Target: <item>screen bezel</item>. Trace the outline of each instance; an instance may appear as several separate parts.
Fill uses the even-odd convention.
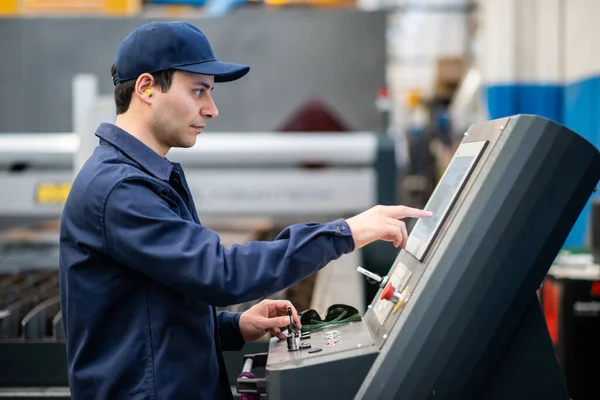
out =
[[[455,187],[450,200],[442,212],[441,216],[429,235],[425,240],[421,240],[411,233],[417,230],[421,223],[426,223],[418,220],[411,231],[405,249],[405,250],[422,263],[427,254],[442,225],[444,222],[475,167],[488,141],[483,139],[482,141],[466,142],[460,144],[438,183],[424,208],[429,211],[429,207],[436,196],[440,194],[440,183],[443,183],[454,162],[460,157],[473,157],[458,185]],[[435,212],[437,210],[430,210]]]

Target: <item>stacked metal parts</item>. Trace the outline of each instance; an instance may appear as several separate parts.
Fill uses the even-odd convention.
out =
[[[4,340],[9,339],[57,339],[62,340],[64,336],[61,319],[58,279],[58,271],[36,270],[13,273],[1,273],[0,278],[0,338]]]

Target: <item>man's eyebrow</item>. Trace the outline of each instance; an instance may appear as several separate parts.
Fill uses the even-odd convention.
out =
[[[202,86],[207,89],[209,90],[213,90],[214,88],[215,87],[210,87],[212,86],[208,83],[204,81],[197,81],[196,84]]]

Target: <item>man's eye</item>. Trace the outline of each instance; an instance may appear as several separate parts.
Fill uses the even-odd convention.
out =
[[[204,92],[204,89],[197,89],[199,90],[195,90],[195,92],[197,96],[201,96]]]

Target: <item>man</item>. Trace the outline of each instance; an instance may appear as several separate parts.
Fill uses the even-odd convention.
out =
[[[96,133],[101,141],[75,179],[63,213],[60,236],[60,283],[70,385],[74,399],[223,399],[232,398],[221,351],[241,349],[245,342],[257,339],[268,332],[282,336],[278,327],[287,326],[287,301],[264,301],[242,314],[215,310],[214,306],[226,306],[264,297],[283,289],[316,272],[330,261],[376,240],[383,239],[403,248],[407,237],[405,225],[399,218],[431,216],[429,212],[401,207],[376,207],[349,219],[322,224],[297,224],[286,229],[272,242],[253,242],[226,250],[220,244],[218,235],[201,225],[181,166],[168,161],[166,155],[171,147],[192,147],[208,121],[219,115],[210,93],[215,83],[233,81],[244,76],[250,67],[217,61],[204,34],[189,23],[160,23],[146,24],[131,33],[120,46],[112,69],[117,115],[115,124],[101,124]]]

